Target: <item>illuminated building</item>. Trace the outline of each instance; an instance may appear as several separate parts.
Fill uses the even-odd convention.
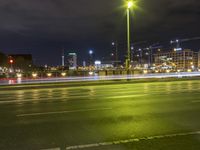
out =
[[[198,53],[198,67],[200,70],[200,50]]]
[[[67,66],[68,66],[70,70],[74,70],[77,69],[77,54],[75,53],[69,53],[67,59]]]
[[[159,67],[160,66],[171,66],[172,69],[186,70],[190,69],[194,70],[198,68],[198,56],[200,56],[198,53],[188,49],[184,50],[177,51],[163,52],[159,52],[156,54],[154,54],[154,60],[155,66]],[[199,62],[200,64],[200,61]]]

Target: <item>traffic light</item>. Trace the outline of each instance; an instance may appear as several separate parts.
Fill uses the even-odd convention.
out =
[[[10,64],[13,64],[14,63],[13,59],[11,59],[9,60]]]

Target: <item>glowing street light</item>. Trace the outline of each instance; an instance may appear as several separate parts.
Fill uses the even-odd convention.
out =
[[[66,73],[64,72],[60,74],[64,77],[66,76]]]
[[[147,70],[143,70],[143,73],[146,74],[149,72]]]
[[[32,73],[32,77],[35,78],[37,77],[37,73]]]
[[[131,50],[134,50],[134,48],[135,47],[131,46]]]
[[[52,73],[47,73],[47,76],[50,77],[52,76]]]
[[[130,9],[133,5],[134,4],[133,1],[128,1],[127,4],[128,9]]]
[[[90,71],[89,74],[90,76],[94,75],[94,72]]]
[[[89,54],[92,55],[93,54],[93,50],[89,50]]]
[[[17,73],[17,78],[21,78],[22,76],[22,74],[21,73]]]

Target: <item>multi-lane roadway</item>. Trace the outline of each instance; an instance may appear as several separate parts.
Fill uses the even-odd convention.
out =
[[[196,80],[191,81],[187,81],[161,82],[126,84],[102,85],[79,86],[71,87],[64,87],[56,88],[42,88],[26,89],[25,87],[16,89],[14,87],[8,90],[0,89],[0,150],[41,150],[45,149],[54,150],[156,150],[160,149],[165,150],[200,150],[200,81]]]

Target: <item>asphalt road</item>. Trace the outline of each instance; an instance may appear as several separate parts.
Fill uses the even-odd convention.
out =
[[[163,82],[142,83],[132,84],[98,85],[94,86],[70,87],[54,88],[25,89],[17,90],[13,89],[0,91],[0,150],[40,150],[44,149],[55,150],[159,150],[200,150],[200,81],[195,80],[193,81]]]

